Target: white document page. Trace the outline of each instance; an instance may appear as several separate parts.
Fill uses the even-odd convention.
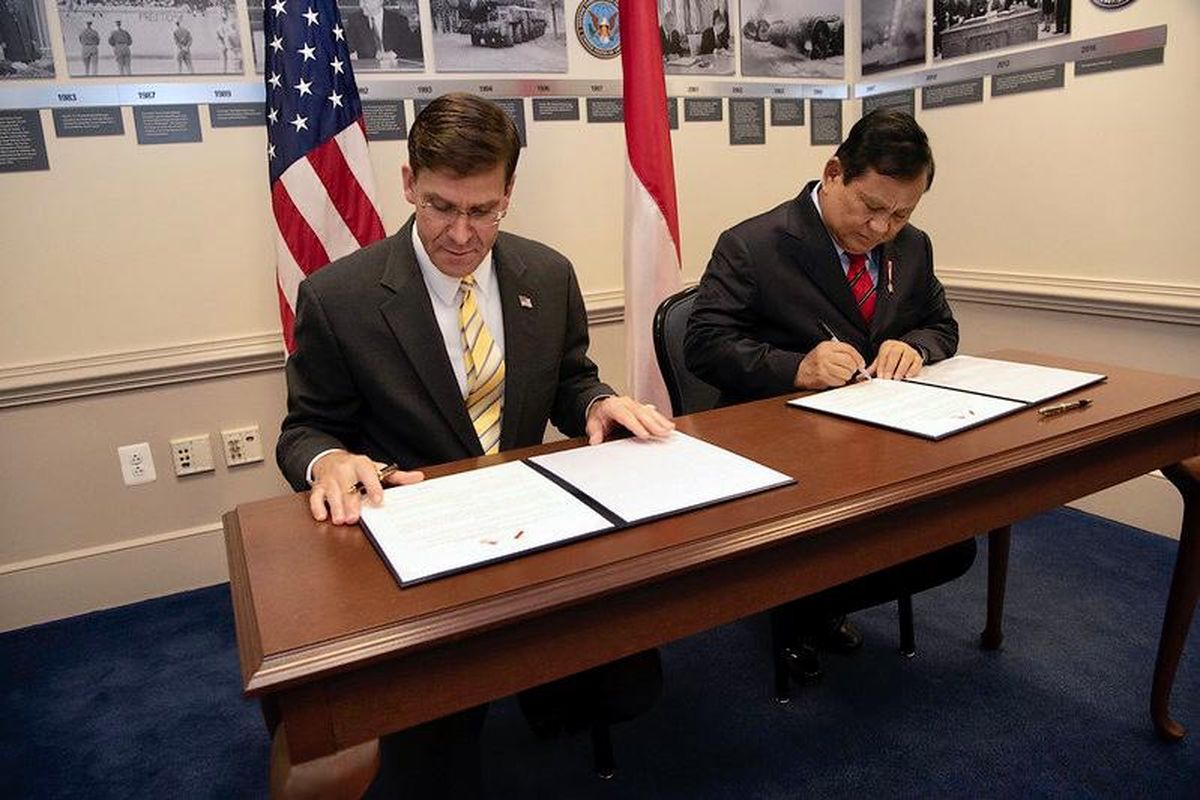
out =
[[[848,385],[789,401],[790,405],[831,414],[936,439],[1025,407],[1025,403],[964,392],[952,391],[906,381],[877,379]]]
[[[384,500],[377,508],[364,504],[360,515],[364,525],[403,584],[455,571],[614,527],[609,521],[549,479],[522,462],[512,462],[384,490]]]
[[[1104,380],[1105,375],[964,355],[960,355],[923,368],[910,382],[957,389],[1030,403],[1035,403]]]
[[[678,432],[674,432],[667,437],[650,440],[625,439],[535,457],[530,460],[577,488],[626,521],[632,523],[792,483],[790,477],[730,451]]]

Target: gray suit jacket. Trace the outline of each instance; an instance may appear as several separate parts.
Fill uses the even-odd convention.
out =
[[[796,198],[727,230],[720,236],[700,285],[685,337],[685,363],[693,373],[721,391],[720,404],[725,405],[794,391],[794,378],[801,361],[808,351],[829,337],[820,322],[828,324],[841,340],[854,346],[869,364],[884,340],[899,339],[925,353],[927,364],[955,354],[959,329],[933,270],[932,248],[927,234],[908,224],[876,253],[880,272],[874,316],[869,328],[859,313],[835,247],[811,199],[812,181]],[[892,290],[888,290],[887,262],[892,264]]]
[[[412,219],[396,234],[322,268],[299,286],[295,327],[296,350],[287,361],[288,410],[277,446],[277,461],[287,480],[297,490],[308,489],[305,473],[310,460],[324,449],[342,448],[409,469],[483,455],[443,345],[412,244]],[[596,395],[616,393],[599,381],[597,367],[587,356],[588,332],[585,308],[571,264],[561,254],[537,242],[501,232],[492,250],[504,317],[506,373],[505,401],[500,446],[507,449],[541,443],[548,420],[569,437],[583,434],[587,406]]]

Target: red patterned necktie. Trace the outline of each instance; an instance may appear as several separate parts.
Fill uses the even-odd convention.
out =
[[[847,254],[849,258],[849,268],[847,272],[847,280],[859,310],[865,322],[869,325],[873,317],[876,303],[875,288],[867,268],[867,258],[865,254]]]

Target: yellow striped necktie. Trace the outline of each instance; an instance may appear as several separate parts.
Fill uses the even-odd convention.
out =
[[[489,455],[499,452],[499,444],[504,393],[505,364],[499,349],[485,324],[477,300],[474,275],[470,275],[461,280],[462,298],[459,311],[459,318],[462,337],[464,361],[467,377],[467,391],[466,406],[484,453]]]

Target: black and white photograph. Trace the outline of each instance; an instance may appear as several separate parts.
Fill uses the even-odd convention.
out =
[[[743,75],[755,77],[800,77],[843,78],[845,71],[844,44],[844,13],[842,0],[741,0],[741,66]]]
[[[234,0],[60,0],[58,9],[69,73],[71,77],[153,75],[242,74],[244,70],[242,41]]]
[[[664,69],[667,74],[695,74],[732,75],[734,71],[734,60],[728,0],[658,0],[661,44],[664,62]]]
[[[0,79],[19,79],[54,78],[55,71],[45,9],[40,0],[0,0]]]
[[[341,0],[338,5],[346,42],[355,72],[392,72],[421,71],[425,68],[421,29],[420,11],[416,0]],[[250,0],[250,25],[254,67],[256,73],[263,74],[265,59],[264,24],[260,0]]]
[[[566,72],[568,64],[566,36],[573,23],[564,16],[563,0],[429,0],[433,30],[434,64],[437,72]]]
[[[1070,35],[1072,0],[933,0],[933,60],[951,59]]]
[[[862,71],[864,75],[915,65],[923,65],[926,60],[926,0],[861,0],[862,35],[861,39]]]

